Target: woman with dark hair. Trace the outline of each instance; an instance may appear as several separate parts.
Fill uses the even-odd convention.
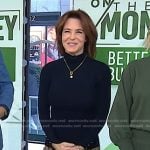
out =
[[[95,149],[99,150],[100,148],[98,134],[104,126],[107,116],[109,110],[111,93],[111,76],[109,67],[105,64],[101,62],[94,59],[96,48],[97,33],[96,28],[93,22],[87,13],[81,10],[72,10],[68,12],[61,16],[56,25],[56,39],[59,52],[63,57],[46,65],[45,65],[41,72],[40,80],[39,97],[39,116],[42,127],[46,135],[46,144],[50,149],[63,150]]]

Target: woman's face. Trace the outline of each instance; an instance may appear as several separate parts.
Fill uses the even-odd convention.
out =
[[[72,55],[78,55],[83,53],[84,49],[84,44],[86,40],[85,38],[85,34],[82,27],[81,22],[79,19],[73,18],[69,18],[66,22],[63,29],[62,34],[62,43],[66,53],[68,53]]]

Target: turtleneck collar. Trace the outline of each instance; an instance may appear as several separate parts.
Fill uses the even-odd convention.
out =
[[[71,55],[67,53],[65,53],[64,55],[64,59],[65,58],[67,62],[78,62],[82,61],[86,54],[84,53],[77,55]]]

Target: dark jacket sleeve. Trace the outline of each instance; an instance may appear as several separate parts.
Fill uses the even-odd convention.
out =
[[[12,82],[9,77],[9,75],[7,71],[7,69],[3,61],[2,55],[0,52],[0,106],[1,106],[5,108],[7,112],[7,116],[3,116],[5,117],[1,119],[6,119],[8,117],[10,109],[12,105],[13,101],[14,90]]]
[[[48,65],[46,65],[42,70],[40,76],[40,80],[39,93],[38,108],[39,112],[39,116],[40,122],[45,133],[46,137],[46,141],[48,142],[48,141],[52,143],[58,143],[58,140],[51,125],[51,114],[50,109],[49,94],[49,90],[51,85],[50,85],[51,83],[50,74],[49,72],[51,71]]]

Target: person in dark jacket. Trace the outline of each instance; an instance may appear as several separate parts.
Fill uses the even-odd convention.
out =
[[[44,66],[41,72],[40,80],[39,95],[39,102],[38,106],[39,110],[39,116],[41,124],[46,136],[46,144],[50,149],[52,148],[58,150],[68,150],[91,149],[100,149],[99,139],[98,134],[102,129],[105,123],[109,109],[110,105],[111,95],[111,75],[109,67],[105,64],[101,62],[94,59],[96,50],[97,31],[95,26],[93,22],[87,13],[82,10],[72,10],[68,12],[61,16],[56,25],[56,39],[58,50],[62,57],[55,61],[49,63]]]

